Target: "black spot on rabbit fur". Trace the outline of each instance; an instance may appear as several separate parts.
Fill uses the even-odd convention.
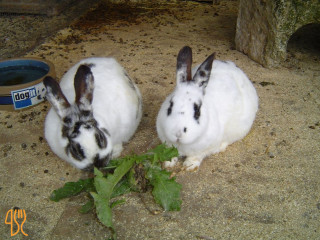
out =
[[[108,155],[102,158],[100,158],[99,154],[97,154],[94,159],[93,163],[94,167],[100,168],[103,167],[107,166],[107,165],[109,162],[111,158],[112,154],[108,154]]]
[[[79,122],[75,123],[73,130],[70,136],[72,138],[73,138],[77,137],[80,133],[80,127],[81,127],[83,123],[82,122]]]
[[[79,143],[75,143],[71,141],[70,141],[66,148],[66,151],[67,155],[71,154],[73,158],[79,161],[82,161],[85,157],[84,151],[83,150],[80,144]]]
[[[103,133],[103,132],[98,129],[97,130],[97,131],[95,135],[96,142],[99,148],[102,149],[107,147],[107,139]]]
[[[201,114],[201,107],[202,103],[201,102],[198,104],[194,103],[194,119],[197,120],[198,124],[199,122],[199,118]]]
[[[167,116],[171,115],[173,106],[174,104],[172,100],[170,100],[170,105],[168,109],[167,110]]]
[[[70,127],[69,126],[65,126],[65,124],[62,128],[62,137],[67,138],[69,138]]]
[[[204,81],[201,81],[199,85],[199,87],[203,87],[201,86],[206,87],[208,83],[208,80]]]
[[[94,165],[93,164],[89,164],[89,165],[81,170],[84,170],[82,171],[93,172],[94,168]]]
[[[190,81],[192,81],[191,71],[192,59],[192,51],[190,47],[188,46],[184,46],[179,52],[177,58],[177,68],[176,66],[177,71],[181,71],[181,70],[185,73],[180,77],[182,77],[181,82]]]
[[[81,170],[92,172],[93,172],[94,168],[95,167],[99,168],[107,166],[111,158],[112,154],[111,152],[110,154],[109,154],[105,157],[104,158],[100,158],[99,154],[96,155],[93,160],[93,163],[89,164],[88,166]]]
[[[91,116],[92,112],[89,110],[82,110],[80,114],[80,116],[88,117]]]

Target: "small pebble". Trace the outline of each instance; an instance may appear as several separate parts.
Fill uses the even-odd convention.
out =
[[[270,158],[274,158],[275,157],[274,153],[270,152],[268,154]]]
[[[259,165],[257,165],[253,168],[260,170],[261,168],[261,166]]]

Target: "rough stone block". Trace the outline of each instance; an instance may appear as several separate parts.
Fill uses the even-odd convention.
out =
[[[272,67],[279,65],[286,57],[287,44],[292,34],[296,32],[300,28],[308,24],[315,23],[320,23],[320,0],[240,0],[239,5],[239,10],[237,22],[235,42],[236,44],[236,49],[245,53],[252,59],[265,66]]]
[[[70,6],[70,4],[75,0],[13,0],[9,1],[5,0],[0,0],[0,12],[5,13],[15,13],[32,14],[36,14],[52,16],[58,14],[66,8]]]

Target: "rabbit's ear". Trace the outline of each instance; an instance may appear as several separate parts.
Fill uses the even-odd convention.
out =
[[[177,58],[177,65],[176,74],[177,84],[192,81],[191,67],[192,63],[192,51],[190,47],[186,46],[179,51]]]
[[[70,107],[70,104],[67,99],[62,92],[62,91],[59,84],[56,80],[49,76],[47,76],[43,81],[44,84],[46,88],[46,99],[50,102],[52,106],[55,110],[58,115],[61,119],[64,118],[67,112]]]
[[[210,78],[210,77],[212,66],[213,61],[215,57],[215,53],[213,53],[200,65],[195,74],[193,78],[193,81],[200,87],[204,90],[206,87]]]
[[[93,75],[89,66],[85,65],[80,65],[75,75],[74,81],[75,95],[76,93],[75,101],[81,113],[81,115],[88,116],[92,113],[92,108],[91,104],[93,99],[94,81],[94,79]]]

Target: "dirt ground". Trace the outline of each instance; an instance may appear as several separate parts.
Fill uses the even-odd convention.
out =
[[[278,69],[267,69],[251,60],[244,54],[235,50],[234,41],[237,12],[237,1],[221,1],[220,4],[189,2],[170,3],[169,1],[144,4],[109,5],[102,2],[89,8],[87,13],[67,27],[48,35],[36,44],[34,49],[19,56],[37,56],[53,61],[58,78],[80,59],[93,56],[114,56],[125,68],[138,85],[143,95],[144,113],[140,126],[133,138],[125,147],[123,154],[144,152],[159,143],[155,128],[155,118],[162,102],[175,86],[175,70],[177,53],[182,46],[188,45],[193,48],[194,63],[202,62],[211,52],[217,52],[217,59],[234,61],[252,80],[260,98],[259,110],[251,132],[244,139],[229,146],[225,152],[206,158],[197,173],[177,172],[177,181],[182,184],[182,207],[180,212],[163,212],[152,200],[150,193],[133,193],[126,195],[126,203],[114,208],[114,223],[119,239],[191,239],[217,240],[235,239],[320,239],[320,63],[319,49],[301,48],[300,42],[291,42],[287,61]],[[69,181],[75,181],[88,175],[68,165],[53,154],[44,139],[43,130],[44,119],[50,106],[47,102],[25,110],[16,112],[0,112],[0,218],[0,239],[108,239],[110,231],[100,224],[93,213],[85,214],[78,213],[79,206],[86,201],[86,196],[82,195],[56,203],[49,200],[50,193]],[[27,216],[23,228],[28,237],[24,237],[21,232],[14,237],[10,237],[10,226],[4,223],[7,211],[12,208],[25,209]],[[1,56],[15,56],[13,52]],[[1,41],[10,41],[2,35]],[[6,16],[13,21],[16,16]]]

